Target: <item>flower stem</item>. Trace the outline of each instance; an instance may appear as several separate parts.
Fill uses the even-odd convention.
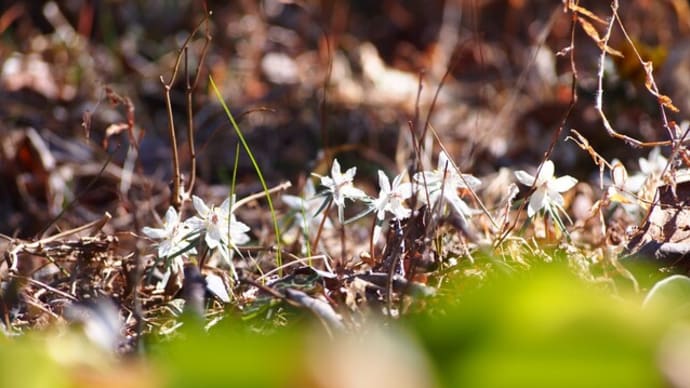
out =
[[[374,234],[376,227],[377,221],[377,217],[374,217],[370,232],[370,256],[373,261],[374,258]]]
[[[345,261],[346,255],[346,239],[345,226],[342,222],[340,225],[341,248],[341,255],[339,260],[336,264],[336,273],[340,273],[339,270],[342,269],[342,266]]]
[[[330,198],[326,208],[324,211],[324,214],[318,230],[314,242],[310,245],[312,245],[312,252],[316,254],[321,234],[324,227],[325,222],[328,216],[328,214],[332,206],[333,202],[332,198]]]

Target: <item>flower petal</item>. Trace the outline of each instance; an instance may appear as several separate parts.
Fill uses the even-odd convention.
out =
[[[448,194],[444,194],[445,199],[450,203],[457,214],[464,218],[472,214],[472,209],[461,199],[456,195],[452,193]]]
[[[411,183],[402,183],[395,187],[394,190],[395,192],[402,200],[410,198],[413,194],[413,188]]]
[[[169,256],[172,250],[172,242],[169,240],[162,240],[158,247],[157,253],[159,258],[164,258]]]
[[[207,228],[205,236],[205,241],[209,249],[214,249],[221,245],[225,245],[221,243],[223,242],[222,233],[219,228]]]
[[[545,183],[553,179],[555,169],[554,164],[551,160],[546,160],[543,164],[535,185],[540,186]]]
[[[453,169],[453,165],[450,161],[447,154],[442,149],[439,153],[437,168],[437,169],[442,175],[445,170],[452,171]]]
[[[332,191],[333,191],[336,185],[336,184],[332,178],[325,176],[320,177],[320,181],[321,180],[320,184],[325,187]]]
[[[378,169],[378,175],[379,185],[381,193],[389,193],[391,190],[391,185],[389,179],[386,174],[382,171]]]
[[[202,217],[200,218],[206,218],[209,212],[209,208],[202,199],[195,195],[192,198],[193,205],[198,214]]]
[[[414,173],[413,179],[421,185],[426,185],[431,191],[433,186],[439,186],[442,181],[443,177],[442,173],[427,171],[422,171],[424,172]]]
[[[227,214],[230,210],[230,199],[229,197],[225,199],[220,206],[219,209],[222,213],[223,214]]]
[[[201,218],[197,216],[193,216],[186,220],[183,224],[184,225],[193,231],[200,231],[204,229],[205,227],[205,223]]]
[[[528,217],[532,218],[531,217],[543,208],[546,204],[548,198],[546,194],[547,194],[545,189],[537,189],[532,195],[529,202],[528,207]]]
[[[166,227],[174,226],[174,225],[178,223],[178,216],[177,212],[174,207],[170,206],[166,212],[165,217],[165,223]]]
[[[312,180],[312,179],[307,178],[305,186],[303,190],[303,195],[305,199],[309,199],[314,196],[316,192],[314,184]]]
[[[231,257],[230,253],[227,246],[221,244],[218,250],[223,258],[226,262],[227,263],[232,266]]]
[[[250,237],[244,232],[251,230],[246,224],[238,221],[233,224],[230,232],[233,245],[240,245],[245,244],[250,241]]]
[[[561,193],[569,190],[576,185],[578,181],[573,177],[567,175],[558,178],[548,183],[549,189],[556,191]]]
[[[403,206],[403,204],[399,201],[394,201],[389,204],[389,211],[394,214],[395,217],[400,219],[404,219],[410,216],[411,212],[411,210]]]
[[[166,237],[168,233],[165,229],[159,228],[144,227],[141,232],[146,235],[148,237],[154,239],[162,239]]]
[[[353,180],[356,173],[357,168],[355,167],[350,167],[345,173],[341,175],[342,179],[341,183],[345,183],[346,182],[351,183]],[[334,175],[334,179],[336,179],[335,177]]]
[[[301,198],[297,196],[285,194],[281,198],[282,202],[287,205],[291,209],[300,211],[305,207],[304,204],[305,201]]]
[[[231,228],[234,229],[238,230],[242,232],[247,232],[251,230],[249,226],[242,222],[237,220],[234,215],[233,215],[231,219]]]
[[[469,174],[462,174],[462,179],[458,178],[457,180],[458,184],[458,187],[465,187],[473,189],[481,185],[481,180]]]
[[[333,162],[331,170],[331,176],[334,178],[339,176],[342,175],[341,172],[341,168],[339,163],[337,159],[334,159]]]
[[[515,176],[520,183],[524,185],[530,187],[534,185],[535,179],[532,175],[523,170],[519,170],[514,173]]]
[[[637,174],[628,178],[625,182],[624,189],[632,193],[636,193],[641,190],[647,179],[646,175],[641,174]]]
[[[547,196],[549,201],[561,207],[563,206],[564,202],[563,196],[558,192],[550,189],[548,192]]]
[[[342,187],[340,191],[343,198],[357,199],[361,198],[366,197],[366,194],[361,190],[351,185],[347,185],[347,186]]]
[[[651,165],[647,159],[640,157],[638,160],[640,170],[643,174],[648,175],[650,174],[652,169]]]
[[[407,171],[403,171],[403,172],[396,176],[393,181],[392,185],[391,190],[394,190],[400,185],[404,175],[406,172]]]
[[[435,206],[436,202],[438,202],[441,197],[442,199],[441,194],[442,194],[441,190],[433,190],[435,191],[430,191],[428,197],[429,203],[425,202],[427,201],[427,196],[424,192],[420,192],[420,197],[421,201],[425,203],[429,206],[431,207]]]

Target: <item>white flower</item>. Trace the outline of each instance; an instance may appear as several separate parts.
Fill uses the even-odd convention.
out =
[[[384,172],[379,169],[378,174],[380,190],[378,198],[374,200],[373,205],[377,213],[377,218],[382,221],[385,217],[385,213],[389,212],[399,219],[403,219],[409,217],[411,210],[404,205],[404,201],[412,196],[412,187],[410,183],[401,183],[403,174],[396,176],[393,181],[392,185]]]
[[[659,147],[655,147],[650,153],[647,159],[643,158],[639,158],[639,163],[641,172],[648,175],[657,174],[655,175],[660,175],[666,167],[668,160],[661,154],[661,150]]]
[[[308,235],[310,230],[317,230],[320,225],[321,220],[317,216],[317,212],[320,208],[322,202],[315,198],[315,190],[314,185],[311,179],[308,179],[304,188],[302,197],[291,195],[283,195],[282,200],[294,213],[295,221],[304,233]],[[324,223],[324,228],[332,228],[332,224],[327,217]]]
[[[603,180],[608,184],[607,191],[608,198],[613,202],[624,204],[632,204],[636,202],[635,198],[633,193],[639,190],[639,185],[635,183],[629,178],[625,167],[620,160],[614,159],[611,163],[611,176],[610,180]]]
[[[250,229],[246,224],[236,220],[235,216],[230,210],[230,198],[226,199],[219,207],[214,206],[208,207],[202,199],[194,195],[192,201],[198,215],[191,218],[186,221],[187,225],[194,230],[204,231],[206,244],[209,249],[218,249],[223,257],[229,262],[231,260],[229,248],[237,249],[237,245],[246,244],[250,239],[246,234]]]
[[[662,176],[662,174],[668,163],[668,160],[662,155],[659,147],[656,147],[651,150],[647,159],[640,157],[639,162],[640,172],[628,178],[626,186],[632,192],[636,193],[642,189],[647,183],[651,183],[650,191],[654,191]]]
[[[635,182],[629,178],[625,166],[617,158],[611,161],[611,176],[610,180],[604,180],[608,183],[607,192],[607,196],[610,202],[619,204],[628,214],[635,216],[640,216],[641,206],[636,194],[640,189],[641,182]]]
[[[170,206],[166,212],[163,224],[163,228],[159,228],[143,227],[142,232],[151,239],[159,240],[157,244],[158,246],[157,253],[159,258],[166,258],[175,254],[185,251],[183,254],[197,253],[193,248],[186,250],[190,243],[184,239],[191,231],[186,224],[179,222],[179,216],[174,207]]]
[[[466,189],[476,189],[481,183],[480,179],[468,174],[459,175],[445,152],[441,151],[438,158],[437,170],[431,171],[426,171],[414,174],[414,180],[421,185],[426,185],[429,196],[429,205],[432,206],[442,199],[450,203],[455,212],[459,215],[464,218],[471,215],[474,211],[459,197],[459,191]],[[426,202],[427,198],[426,193],[422,189],[421,199]]]
[[[345,204],[344,203],[345,199],[350,199],[354,200],[366,197],[365,192],[353,186],[353,179],[356,173],[356,166],[349,169],[343,174],[337,159],[334,159],[331,171],[331,176],[321,176],[315,175],[319,177],[321,181],[321,185],[324,186],[331,195],[333,201],[338,208],[338,213],[339,219],[342,223],[344,219],[343,213]]]
[[[554,205],[559,209],[562,209],[564,200],[560,193],[566,192],[570,189],[577,183],[576,179],[570,176],[565,176],[558,178],[554,178],[554,165],[552,161],[546,159],[537,178],[522,170],[514,172],[519,182],[530,187],[534,186],[535,190],[530,199],[528,206],[528,217],[531,217],[542,209]]]

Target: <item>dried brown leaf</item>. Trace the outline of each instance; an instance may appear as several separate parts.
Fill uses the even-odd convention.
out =
[[[570,136],[567,137],[566,140],[570,139],[579,147],[583,150],[587,152],[590,156],[592,160],[599,168],[600,176],[601,188],[603,188],[603,175],[606,168],[611,168],[611,166],[590,144],[587,138],[586,138],[575,129],[571,129],[571,133],[576,137]]]
[[[646,75],[645,86],[648,90],[651,93],[655,96],[660,104],[674,112],[679,112],[679,109],[673,104],[672,100],[669,96],[659,93],[655,85],[653,77],[653,63],[650,61],[643,61],[642,64]]]
[[[657,96],[659,103],[660,103],[667,108],[674,112],[678,112],[680,111],[672,102],[671,98],[666,95],[660,94]]]
[[[583,7],[576,4],[570,3],[568,6],[569,9],[579,15],[585,16],[590,18],[591,19],[604,25],[608,23],[596,15],[591,11]]]
[[[583,18],[579,17],[577,19],[586,34],[592,38],[599,47],[600,49],[604,50],[609,54],[614,56],[623,57],[623,54],[619,51],[603,43],[598,31],[596,29],[591,23]]]

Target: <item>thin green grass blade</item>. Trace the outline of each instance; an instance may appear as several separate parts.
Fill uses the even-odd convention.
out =
[[[210,83],[217,99],[223,108],[226,114],[250,159],[264,190],[274,226],[276,245],[276,263],[279,268],[282,268],[282,252],[280,231],[276,214],[273,206],[271,197],[266,183],[260,168],[247,142],[233,116],[218,89],[214,81],[212,76],[209,76]],[[282,269],[279,270],[279,275],[282,276]]]
[[[236,143],[235,154],[234,162],[233,171],[231,182],[230,196],[232,196],[235,194],[236,180],[238,166],[239,158],[239,143]]]
[[[230,205],[230,209],[233,209],[236,201],[236,194],[235,190],[236,186],[236,180],[238,167],[239,157],[239,143],[236,143],[235,151],[235,155],[232,173],[231,184],[229,195]],[[238,279],[237,272],[234,266],[233,260],[234,254],[237,249],[236,248],[229,252],[230,259],[228,264],[229,264],[231,271],[231,278],[234,284]],[[231,225],[230,221],[232,210],[228,211],[228,228],[227,232],[230,236],[230,229]]]

